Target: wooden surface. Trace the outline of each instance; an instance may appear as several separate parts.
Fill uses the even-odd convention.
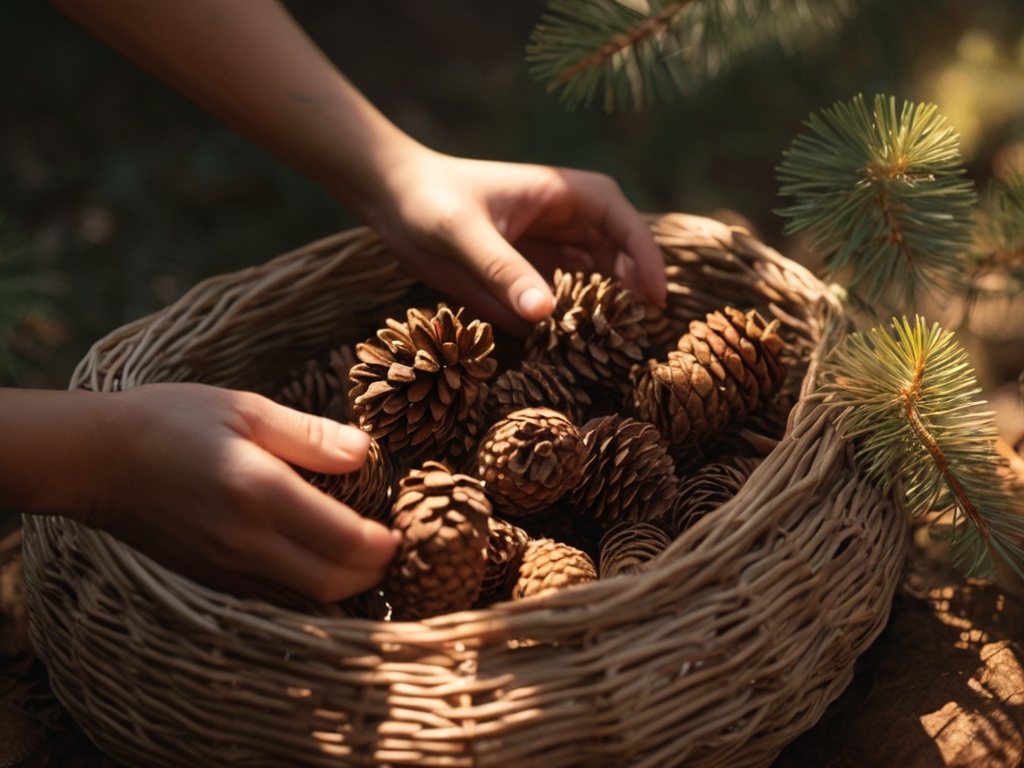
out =
[[[904,768],[1018,768],[1024,759],[1024,623],[1024,604],[997,586],[965,584],[948,572],[921,559],[909,570],[885,631],[858,663],[854,683],[827,711],[821,721],[784,751],[773,768],[863,768],[897,766]],[[100,753],[74,724],[49,691],[45,670],[30,652],[20,566],[20,531],[12,532],[0,541],[0,768],[117,768],[114,762]]]

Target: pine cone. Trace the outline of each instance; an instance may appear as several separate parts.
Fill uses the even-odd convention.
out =
[[[340,379],[334,369],[314,360],[307,362],[302,372],[280,390],[273,398],[276,402],[302,412],[334,419],[343,422],[348,421],[348,412],[347,397]]]
[[[439,462],[426,462],[421,470],[413,470],[401,482],[398,497],[394,505],[393,528],[402,532],[402,540],[395,558],[389,566],[382,588],[397,620],[416,619],[471,608],[479,595],[482,581],[487,565],[488,520],[491,516],[491,507],[479,482],[469,476],[451,473]]]
[[[646,569],[647,563],[666,549],[673,541],[659,524],[622,522],[609,529],[601,541],[600,568],[600,579],[639,572]]]
[[[675,495],[678,479],[674,473],[674,463],[660,442],[661,436],[651,424],[616,415],[593,419],[584,426],[581,432],[587,452],[581,480],[570,496],[569,505],[575,514],[592,518],[606,526],[620,520],[649,521],[662,516],[669,508]]]
[[[365,463],[360,469],[346,474],[334,475],[319,473],[304,473],[310,483],[329,495],[347,505],[363,516],[386,524],[390,513],[390,500],[394,477],[394,467],[390,458],[377,440],[371,439]]]
[[[569,367],[523,361],[518,370],[509,370],[499,376],[490,388],[487,401],[488,418],[492,422],[504,418],[514,411],[526,408],[549,408],[564,414],[577,426],[583,423],[585,410],[592,404],[589,395],[577,385],[577,379]]]
[[[478,475],[484,482],[488,494],[497,508],[509,516],[516,517],[540,510],[553,504],[575,486],[579,479],[585,451],[578,428],[564,415],[548,408],[529,408],[514,412],[492,426],[480,442],[478,453]]]
[[[568,545],[549,539],[529,541],[519,571],[518,579],[513,590],[513,599],[521,599],[545,594],[596,580],[597,574],[593,561],[587,554]]]
[[[586,279],[582,273],[571,274],[555,270],[555,290],[556,306],[551,316],[537,324],[526,345],[527,359],[536,362],[548,362],[556,366],[572,368],[582,379],[581,384],[597,391],[610,391],[618,397],[626,396],[630,388],[628,376],[631,367],[644,359],[643,348],[649,346],[644,323],[647,313],[645,306],[634,299],[631,293],[618,282],[595,273]]]
[[[709,512],[713,511],[736,495],[752,472],[760,463],[759,459],[742,458],[727,462],[717,462],[703,467],[693,475],[681,481],[677,489],[675,502],[663,522],[673,539]]]
[[[513,588],[518,578],[519,568],[530,537],[525,531],[505,521],[492,517],[489,521],[489,535],[487,549],[488,560],[479,596],[473,607],[485,607],[494,603],[511,599]]]
[[[669,353],[667,362],[652,360],[632,371],[634,386],[630,411],[636,418],[653,423],[670,443],[677,460],[691,462],[701,455],[702,448],[713,443],[728,424],[741,422],[756,409],[768,404],[785,380],[785,368],[779,359],[784,343],[777,334],[778,320],[767,324],[754,310],[746,315],[730,307],[723,313],[708,313],[707,322],[692,321],[689,332],[678,341],[679,350]]]
[[[350,394],[354,413],[361,427],[377,439],[387,438],[387,449],[394,451],[407,449],[413,458],[429,451],[436,457],[446,454],[458,457],[472,450],[479,435],[487,389],[485,382],[495,371],[496,361],[489,357],[494,345],[490,324],[475,320],[465,327],[459,314],[442,305],[432,319],[418,309],[408,309],[406,324],[388,318],[387,328],[377,331],[377,337],[357,346],[357,355],[362,362],[351,369],[350,376],[355,385]]]

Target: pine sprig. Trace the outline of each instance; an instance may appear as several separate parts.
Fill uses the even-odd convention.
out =
[[[823,389],[837,411],[836,428],[843,437],[854,442],[858,459],[866,474],[888,493],[898,485],[911,514],[937,513],[951,518],[951,540],[954,562],[972,576],[990,577],[1002,561],[1024,578],[1024,513],[1018,500],[1022,489],[1013,487],[1005,461],[995,449],[996,428],[990,414],[979,413],[978,388],[964,352],[949,333],[935,324],[930,329],[919,315],[914,323],[893,320],[890,333],[883,327],[849,335],[825,368]]]
[[[811,132],[797,137],[777,170],[783,185],[779,194],[796,198],[793,205],[777,212],[789,219],[785,232],[810,231],[812,248],[822,255],[832,273],[849,269],[848,287],[868,304],[896,309],[912,306],[920,293],[927,290],[950,291],[964,279],[964,254],[971,245],[974,220],[972,208],[977,199],[972,183],[963,177],[957,136],[932,105],[915,105],[906,101],[898,111],[895,99],[876,96],[871,112],[860,95],[848,103],[838,103],[805,122]]]
[[[809,28],[824,30],[836,28],[843,17],[853,14],[852,0],[611,0],[549,0],[547,11],[532,33],[526,56],[534,78],[548,82],[548,90],[561,90],[561,100],[570,108],[591,104],[599,97],[607,112],[633,104],[638,109],[647,104],[671,100],[676,93],[690,91],[706,78],[713,77],[727,69],[740,55],[765,42],[774,41],[787,46]]]
[[[977,211],[977,224],[975,242],[970,255],[975,281],[990,274],[1003,278],[1004,291],[983,291],[983,293],[1016,293],[1024,284],[1024,173],[1011,172],[1005,176],[992,179]]]

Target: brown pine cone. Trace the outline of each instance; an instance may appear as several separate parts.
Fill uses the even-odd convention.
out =
[[[512,369],[501,374],[490,387],[487,402],[488,418],[492,423],[507,416],[512,412],[526,408],[544,407],[563,413],[576,425],[583,425],[585,411],[593,403],[586,391],[577,385],[577,378],[568,367],[523,361],[518,370]]]
[[[581,479],[569,498],[569,505],[575,514],[593,518],[606,527],[619,520],[648,521],[661,517],[671,506],[678,482],[673,461],[661,443],[661,436],[651,424],[617,415],[591,419],[581,431],[587,452]]]
[[[724,313],[709,313],[707,322],[692,321],[690,331],[679,340],[679,350],[669,353],[667,362],[651,360],[644,366],[638,366],[632,371],[633,389],[631,412],[636,418],[653,423],[669,443],[677,462],[692,463],[700,456],[703,449],[713,443],[730,423],[739,423],[756,409],[767,405],[785,380],[785,368],[779,359],[784,343],[777,334],[778,320],[767,324],[754,310],[745,315],[734,308],[727,308]]]
[[[647,563],[666,549],[671,544],[672,540],[661,525],[650,523],[622,522],[609,529],[601,540],[601,552],[599,561],[600,579],[639,572],[646,569]]]
[[[494,346],[492,330],[489,324],[476,320],[463,326],[461,311],[454,313],[446,306],[440,305],[434,318],[417,309],[408,310],[406,324],[388,318],[386,328],[378,331],[376,338],[358,345],[356,351],[361,362],[349,372],[354,385],[350,395],[354,414],[362,428],[378,439],[384,439],[390,451],[406,450],[411,457],[420,456],[429,451],[435,458],[447,454],[458,457],[472,450],[482,429],[483,411],[487,391],[486,382],[496,370],[496,361],[489,356]]]
[[[379,442],[371,438],[366,460],[360,469],[346,474],[334,475],[303,472],[311,484],[366,517],[386,523],[390,514],[390,501],[394,477],[394,467],[389,455],[381,447]]]
[[[519,568],[530,537],[525,531],[505,521],[492,517],[489,521],[489,534],[487,550],[488,561],[479,596],[474,605],[479,608],[511,599],[513,588],[518,578]]]
[[[276,402],[302,412],[322,416],[343,422],[348,421],[348,403],[342,382],[333,368],[312,360],[307,362],[302,372],[280,390],[273,398]]]
[[[517,581],[513,590],[513,599],[521,599],[546,594],[580,584],[596,581],[597,575],[593,561],[587,554],[568,545],[550,539],[530,540],[523,556]]]
[[[617,281],[594,273],[588,279],[581,273],[571,274],[556,270],[554,278],[556,305],[551,316],[537,324],[526,346],[527,360],[572,368],[581,378],[581,384],[595,391],[610,391],[617,397],[625,396],[631,387],[628,376],[631,366],[644,360],[643,348],[649,345],[645,329],[646,307],[634,299],[633,295]]]
[[[469,476],[451,473],[439,462],[425,462],[421,470],[413,470],[401,481],[399,494],[393,508],[393,528],[401,532],[402,540],[381,588],[397,620],[417,619],[471,608],[479,595],[488,560],[487,553],[491,507],[479,482]]]
[[[760,459],[738,458],[727,462],[717,462],[703,467],[693,475],[680,481],[677,490],[675,502],[663,520],[663,524],[673,538],[680,534],[709,512],[713,511],[736,495],[752,472],[760,463]]]
[[[541,510],[553,504],[575,486],[579,479],[585,450],[578,428],[564,415],[548,408],[527,408],[515,412],[493,425],[480,441],[478,452],[478,475],[484,482],[488,495],[496,507],[508,516],[517,517]]]

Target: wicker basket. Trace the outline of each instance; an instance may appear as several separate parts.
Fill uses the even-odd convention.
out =
[[[841,311],[820,281],[742,231],[702,218],[673,214],[651,221],[673,280],[672,313],[682,321],[728,302],[773,313],[806,358],[792,376],[802,394],[785,437],[736,497],[683,534],[648,572],[599,582],[552,595],[407,624],[321,617],[211,591],[158,565],[110,537],[61,518],[25,518],[25,564],[33,637],[57,695],[100,747],[129,765],[351,766],[356,765],[504,766],[768,766],[786,743],[811,726],[851,680],[853,662],[882,630],[903,560],[907,525],[899,511],[860,476],[814,395],[817,360],[842,337]],[[122,328],[96,344],[75,374],[71,387],[110,391],[156,381],[195,381],[273,393],[281,372],[339,342],[365,339],[388,308],[405,304],[416,286],[370,230],[358,229],[313,244],[257,268],[210,279],[166,310]]]

